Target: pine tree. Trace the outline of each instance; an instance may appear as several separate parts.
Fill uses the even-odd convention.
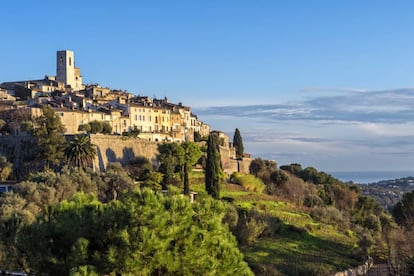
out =
[[[211,133],[208,138],[207,147],[207,156],[205,176],[206,184],[205,182],[207,194],[208,193],[214,198],[218,199],[220,190],[219,189],[219,183],[221,171],[220,162],[220,154],[218,150],[218,137],[215,133]]]
[[[233,139],[233,146],[235,147],[236,151],[236,156],[238,159],[242,159],[243,155],[244,149],[242,138],[240,132],[238,128],[236,128],[235,131]]]
[[[180,198],[165,195],[145,189],[125,194],[124,198],[106,203],[99,202],[94,196],[81,193],[75,194],[72,199],[47,208],[36,221],[18,231],[13,230],[15,223],[10,225],[8,229],[16,233],[16,239],[8,239],[10,243],[16,241],[20,252],[24,252],[27,259],[27,270],[38,275],[212,275],[253,275],[237,245],[236,239],[222,222],[228,208],[223,202],[209,198],[201,199],[192,204],[187,198]],[[4,224],[0,224],[0,235],[2,230]]]

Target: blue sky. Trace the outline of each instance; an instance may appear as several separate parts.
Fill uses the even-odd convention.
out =
[[[295,162],[327,171],[368,170],[414,170],[414,88],[414,20],[412,15],[414,1],[355,0],[339,1],[290,1],[286,0],[252,1],[67,1],[30,1],[16,0],[2,2],[0,57],[0,81],[32,79],[55,74],[55,50],[74,49],[77,63],[86,83],[96,82],[110,87],[150,96],[167,97],[172,101],[192,106],[196,114],[214,128],[222,130],[231,135],[236,127],[240,128],[247,150],[257,156],[275,159],[280,164]]]

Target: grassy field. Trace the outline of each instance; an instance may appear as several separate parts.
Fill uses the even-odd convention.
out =
[[[234,205],[247,210],[253,208],[259,212],[265,213],[280,220],[282,226],[278,233],[268,237],[260,237],[250,245],[239,246],[245,255],[245,259],[258,275],[271,275],[279,273],[283,275],[330,275],[334,272],[358,265],[358,261],[351,256],[356,246],[357,239],[351,231],[343,231],[336,226],[322,223],[313,219],[309,213],[310,209],[300,208],[275,196],[266,195],[262,193],[247,191],[241,186],[232,184],[222,184],[220,197],[230,199]],[[201,193],[205,192],[202,172],[192,173],[192,184],[191,189]]]

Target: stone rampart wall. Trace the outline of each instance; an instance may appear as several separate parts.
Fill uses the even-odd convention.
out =
[[[249,173],[249,167],[251,162],[251,158],[243,158],[243,160],[239,160],[235,158],[236,154],[235,153],[235,148],[233,147],[228,147],[220,146],[221,166],[222,164],[223,171],[228,175],[232,174],[234,172]]]
[[[97,157],[95,160],[94,165],[97,170],[104,171],[108,164],[112,162],[119,162],[124,165],[135,158],[135,157],[142,156],[146,157],[153,162],[155,162],[158,152],[157,148],[158,144],[155,142],[144,140],[137,138],[95,134],[97,135],[91,135],[91,143],[97,146]]]
[[[124,165],[138,156],[143,156],[149,159],[156,164],[156,159],[158,143],[138,138],[117,136],[111,135],[95,134],[90,136],[92,144],[96,145],[97,149],[97,156],[94,162],[94,168],[100,171],[104,171],[109,163],[114,162],[119,162]],[[23,163],[33,147],[33,140],[27,136],[0,136],[0,154],[4,154],[14,165],[15,170],[23,169]],[[221,161],[225,173],[229,175],[234,172],[248,173],[251,160],[249,157],[242,160],[235,160],[235,149],[231,147],[220,147]],[[70,140],[72,136],[68,136],[67,139]]]

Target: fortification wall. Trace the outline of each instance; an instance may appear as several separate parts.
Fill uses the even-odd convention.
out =
[[[158,143],[131,137],[124,137],[109,135],[103,135],[97,134],[95,135],[91,135],[91,143],[97,146],[97,157],[94,162],[94,166],[97,170],[104,171],[108,164],[112,162],[119,162],[124,165],[135,158],[135,157],[142,156],[146,157],[153,162],[155,162],[156,155],[158,154],[158,149],[157,151]]]
[[[143,139],[110,135],[95,134],[90,136],[92,144],[96,145],[97,149],[97,156],[94,162],[94,168],[100,171],[104,171],[109,163],[114,162],[119,162],[124,165],[138,156],[143,156],[149,159],[154,163],[156,162],[156,156],[158,152],[157,148],[158,146],[157,142],[150,141]],[[28,171],[31,167],[24,161],[33,158],[31,150],[35,146],[32,139],[27,136],[0,136],[0,154],[4,154],[14,165],[15,173],[19,172]],[[234,172],[249,173],[250,158],[244,158],[240,160],[235,159],[235,149],[232,147],[220,147],[221,161],[224,172],[229,175]],[[72,136],[68,136],[67,139],[71,139]]]
[[[0,154],[5,156],[9,162],[13,163],[13,173],[15,176],[18,175],[25,174],[32,170],[36,170],[36,164],[32,161],[34,157],[34,147],[36,146],[32,138],[28,136],[21,136],[5,135],[0,137]]]
[[[97,157],[95,160],[94,165],[97,170],[104,171],[107,166],[110,162],[119,162],[124,165],[133,159],[138,156],[142,156],[146,157],[155,163],[156,159],[158,143],[142,139],[129,137],[124,137],[108,135],[95,134],[97,135],[91,135],[91,143],[97,146]],[[229,175],[234,172],[248,173],[251,160],[250,158],[243,158],[243,160],[239,160],[235,159],[235,149],[232,147],[224,147],[220,147],[221,162],[224,172]]]
[[[249,170],[250,164],[252,160],[251,158],[242,158],[244,159],[240,161],[239,166],[239,172],[244,173],[249,173]]]
[[[228,175],[232,174],[234,172],[249,173],[249,167],[251,162],[251,158],[243,158],[243,160],[240,160],[236,159],[235,147],[221,146],[220,145],[221,166],[222,164],[223,171]]]

